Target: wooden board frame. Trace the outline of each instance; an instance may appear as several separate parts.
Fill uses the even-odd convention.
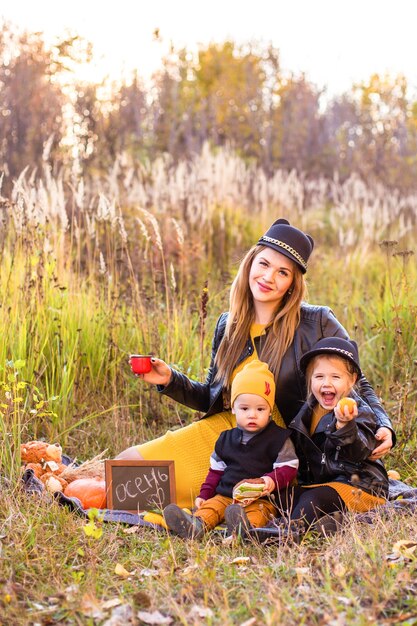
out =
[[[143,460],[139,461],[119,460],[105,460],[105,471],[107,502],[108,509],[139,513],[147,510],[162,509],[169,504],[176,502],[175,474],[174,460],[158,461]]]

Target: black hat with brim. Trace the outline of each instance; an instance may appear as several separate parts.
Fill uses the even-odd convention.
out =
[[[298,265],[303,273],[306,273],[308,260],[314,247],[314,242],[311,236],[307,235],[302,231],[290,225],[286,219],[277,219],[271,226],[263,236],[259,239],[258,243],[273,249],[289,258]]]
[[[355,341],[334,337],[327,338],[323,338],[316,343],[311,350],[307,352],[301,357],[300,364],[301,369],[305,373],[309,362],[316,356],[324,354],[339,356],[349,361],[353,364],[358,375],[358,377],[362,377],[359,361],[358,347]]]

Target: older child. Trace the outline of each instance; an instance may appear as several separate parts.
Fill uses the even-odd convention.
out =
[[[173,503],[164,509],[164,518],[169,528],[183,538],[198,538],[207,530],[214,528],[226,519],[229,534],[240,528],[243,535],[251,527],[264,526],[277,512],[272,499],[267,497],[275,491],[287,487],[297,473],[298,463],[293,444],[289,438],[290,431],[276,425],[271,419],[275,396],[275,383],[274,378],[267,365],[256,359],[246,365],[233,379],[231,390],[231,403],[237,426],[220,434],[210,459],[210,470],[195,502],[197,509],[193,517]],[[264,486],[255,498],[248,498],[245,505],[233,504],[233,491],[242,481]]]
[[[378,426],[375,414],[367,402],[355,392],[354,386],[361,373],[356,342],[333,337],[319,340],[314,347],[302,356],[300,366],[306,376],[310,397],[289,426],[294,432],[293,438],[300,461],[298,480],[299,486],[290,490],[288,499],[283,507],[290,521],[297,521],[293,528],[308,527],[324,515],[346,510],[364,512],[384,503],[388,492],[388,478],[382,460],[368,460],[377,444],[375,433]],[[260,532],[257,537],[266,538],[269,534]],[[353,400],[346,403],[346,395]]]

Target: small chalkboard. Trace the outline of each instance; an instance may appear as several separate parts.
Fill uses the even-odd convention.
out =
[[[105,460],[105,469],[107,500],[107,509],[122,510],[136,513],[153,509],[162,509],[170,503],[175,503],[175,484],[174,461],[141,461]]]

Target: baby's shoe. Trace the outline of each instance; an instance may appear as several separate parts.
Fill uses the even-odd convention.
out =
[[[198,539],[202,537],[205,531],[203,522],[199,518],[189,514],[175,504],[170,504],[164,509],[163,514],[166,523],[169,529],[183,539]]]
[[[249,537],[249,532],[252,527],[244,509],[241,505],[237,504],[232,504],[226,507],[225,514],[225,519],[227,527],[227,531],[229,535],[235,535],[240,537],[245,538]]]

